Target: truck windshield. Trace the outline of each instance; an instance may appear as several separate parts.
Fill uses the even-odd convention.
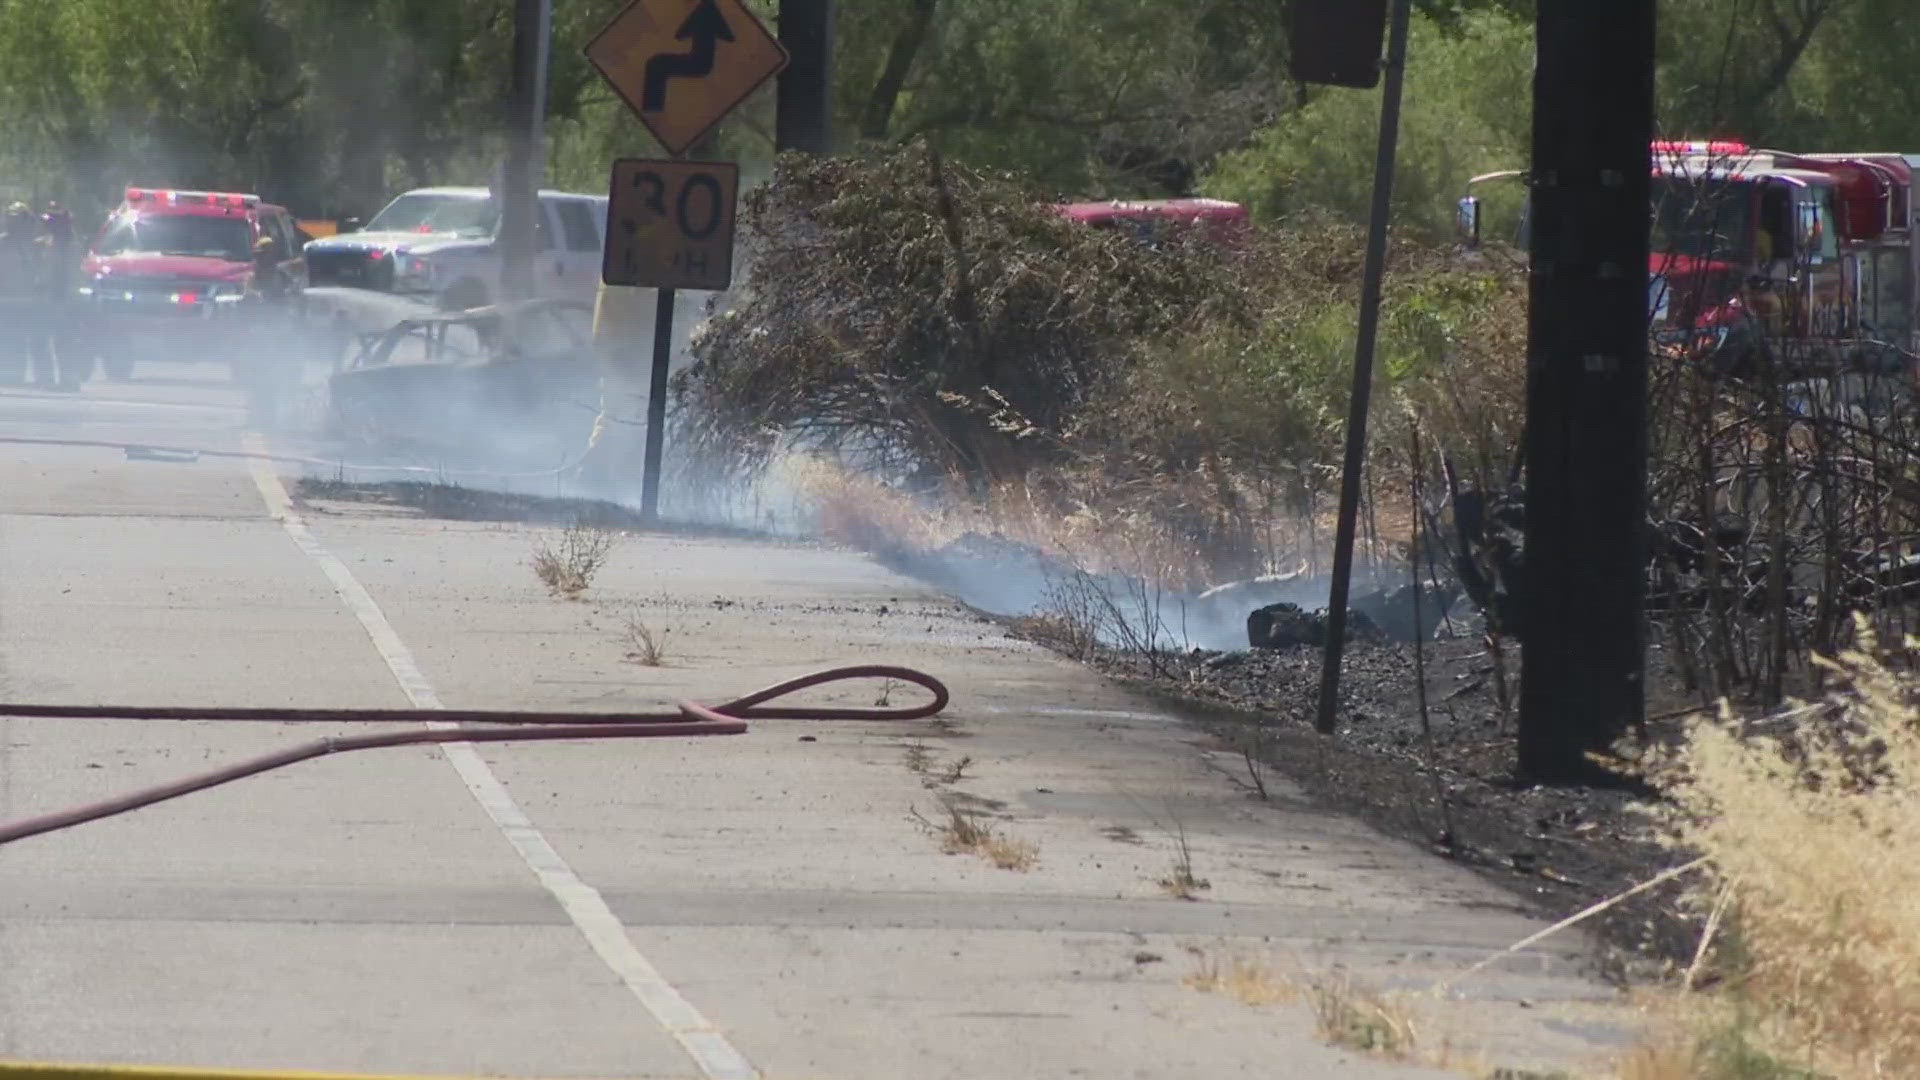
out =
[[[1652,188],[1653,210],[1652,252],[1657,255],[1674,254],[1717,261],[1738,262],[1744,260],[1750,251],[1754,208],[1754,188],[1751,182],[1677,177],[1655,177]]]
[[[246,262],[252,259],[252,227],[246,219],[234,217],[190,215],[123,215],[114,219],[95,247],[95,254],[106,256],[133,253],[154,253],[170,255],[212,257],[234,262]]]
[[[422,194],[403,194],[387,206],[366,227],[367,231],[446,233],[471,236],[491,236],[498,216],[492,200],[483,195]]]

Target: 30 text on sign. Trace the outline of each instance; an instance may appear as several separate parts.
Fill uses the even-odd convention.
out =
[[[738,185],[737,164],[670,160],[623,159],[613,164],[610,192],[610,221],[601,278],[607,285],[721,291],[730,286]]]
[[[670,154],[680,155],[754,91],[788,65],[788,52],[739,0],[634,0],[587,45],[584,53]]]

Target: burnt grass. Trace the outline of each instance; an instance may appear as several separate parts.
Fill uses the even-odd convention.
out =
[[[448,483],[420,481],[355,482],[304,476],[295,482],[294,496],[304,503],[323,502],[377,506],[438,520],[526,524],[558,527],[575,525],[617,531],[642,531],[718,539],[787,540],[753,529],[715,524],[697,524],[661,519],[649,522],[637,509],[609,500],[502,492]]]
[[[1316,800],[1480,872],[1550,919],[1568,916],[1626,890],[1685,860],[1653,842],[1645,809],[1651,796],[1627,785],[1543,787],[1517,778],[1516,708],[1501,708],[1491,657],[1480,639],[1454,636],[1424,645],[1430,739],[1422,732],[1413,644],[1383,640],[1353,640],[1345,651],[1336,735],[1324,737],[1313,730],[1323,653],[1317,646],[1224,653],[1197,651],[1156,656],[1104,651],[1093,664],[1124,684],[1200,724],[1228,746],[1292,781]],[[1634,896],[1580,924],[1599,941],[1600,972],[1622,982],[1689,958],[1698,941],[1699,923],[1682,902],[1683,880]],[[1507,649],[1508,690],[1517,697],[1517,644]],[[1250,771],[1241,777],[1251,799],[1260,797]]]

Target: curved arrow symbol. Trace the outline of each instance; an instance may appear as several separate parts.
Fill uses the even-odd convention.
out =
[[[714,70],[717,42],[735,42],[734,33],[714,0],[702,0],[678,29],[674,38],[690,42],[690,52],[674,54],[657,54],[648,60],[645,69],[641,109],[647,113],[665,110],[668,81],[674,77],[697,78],[710,74]]]

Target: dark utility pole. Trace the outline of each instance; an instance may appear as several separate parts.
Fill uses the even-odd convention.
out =
[[[832,91],[834,0],[781,0],[777,24],[778,38],[792,56],[789,65],[778,77],[776,128],[776,148],[824,155],[832,152]]]
[[[1531,196],[1531,257],[1524,575],[1522,586],[1522,682],[1519,757],[1523,773],[1545,782],[1576,781],[1593,775],[1586,752],[1603,749],[1644,714],[1644,607],[1646,547],[1648,256],[1656,0],[1538,0]]]
[[[1397,140],[1405,72],[1411,0],[1394,0],[1389,32],[1368,241],[1365,260],[1336,533],[1332,580],[1327,611],[1326,636],[1315,729],[1328,735],[1336,729],[1339,685],[1362,479],[1365,465],[1372,370],[1377,337],[1391,209],[1392,180],[1397,158]],[[1357,13],[1369,5],[1351,5]]]
[[[506,299],[526,299],[533,294],[533,266],[535,194],[544,171],[543,121],[546,103],[551,20],[550,0],[515,0],[513,48],[507,118],[507,152],[496,197],[501,199],[502,286]]]

